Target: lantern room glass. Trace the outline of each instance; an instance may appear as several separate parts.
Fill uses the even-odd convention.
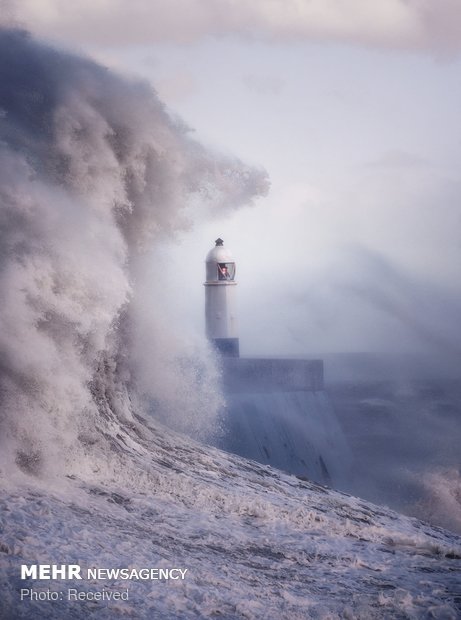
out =
[[[235,279],[235,263],[231,262],[225,263],[218,263],[217,266],[218,276],[218,280],[223,281],[225,280],[232,281]]]

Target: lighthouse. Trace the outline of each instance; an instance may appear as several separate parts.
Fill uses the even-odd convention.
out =
[[[222,239],[218,238],[215,242],[215,246],[208,253],[206,259],[205,303],[206,333],[208,338],[223,356],[232,357],[239,357],[239,343],[236,310],[236,284],[235,277],[236,269],[234,260],[230,251],[224,247]]]

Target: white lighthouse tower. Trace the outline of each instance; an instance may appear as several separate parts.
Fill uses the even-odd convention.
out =
[[[215,242],[215,247],[208,252],[206,260],[205,304],[206,330],[207,337],[214,344],[221,354],[230,357],[239,357],[239,345],[236,309],[236,286],[235,277],[236,269],[234,260],[229,250],[223,247],[223,240],[219,238]]]

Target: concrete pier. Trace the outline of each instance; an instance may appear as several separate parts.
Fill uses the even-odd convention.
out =
[[[324,390],[323,360],[243,358],[221,357],[223,391],[226,398],[225,428],[226,432],[220,444],[223,449],[305,478],[333,486],[339,482],[350,459],[345,439],[327,395]]]
[[[324,390],[323,369],[323,360],[242,358],[223,358],[222,363],[224,391],[229,394],[244,392],[279,392],[304,391],[315,392]]]

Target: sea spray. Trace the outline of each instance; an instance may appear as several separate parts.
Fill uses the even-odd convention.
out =
[[[191,138],[189,130],[169,114],[149,85],[117,76],[92,61],[42,45],[23,31],[0,29],[0,236],[0,257],[1,471],[7,472],[17,467],[29,474],[72,473],[83,466],[82,457],[89,454],[102,459],[107,447],[121,442],[120,422],[129,436],[133,416],[130,403],[137,397],[155,396],[159,411],[185,411],[196,408],[192,424],[175,424],[198,435],[220,408],[220,396],[203,377],[213,374],[213,357],[202,345],[197,367],[179,373],[176,360],[184,359],[180,326],[168,328],[164,307],[175,302],[151,296],[147,312],[143,303],[149,284],[142,253],[151,252],[162,239],[172,239],[178,230],[191,226],[195,219],[247,204],[268,190],[266,172],[250,168],[235,158],[213,154]],[[141,339],[149,351],[137,357]]]

